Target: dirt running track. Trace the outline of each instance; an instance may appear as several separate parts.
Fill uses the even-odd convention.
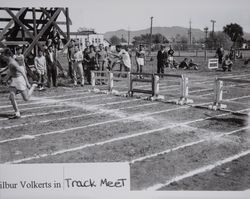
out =
[[[20,99],[18,101],[23,117],[18,120],[7,120],[7,116],[12,113],[12,108],[8,99],[8,94],[4,92],[6,88],[1,87],[0,102],[0,163],[57,163],[90,162],[130,162],[131,168],[131,190],[243,190],[250,189],[250,130],[248,114],[250,110],[250,92],[249,85],[243,85],[228,84],[223,96],[228,107],[226,111],[214,111],[204,108],[213,102],[213,85],[215,76],[225,76],[235,78],[250,79],[249,70],[241,71],[236,70],[232,73],[212,72],[189,72],[190,98],[194,100],[194,104],[181,106],[166,102],[170,99],[177,99],[179,95],[179,81],[168,79],[161,80],[160,92],[167,98],[164,102],[152,102],[136,97],[131,98],[88,92],[89,86],[75,88],[71,87],[60,87],[42,92],[36,91],[31,101],[25,102]],[[147,88],[150,86],[141,84],[137,88]],[[117,88],[122,87],[123,82],[119,82]]]

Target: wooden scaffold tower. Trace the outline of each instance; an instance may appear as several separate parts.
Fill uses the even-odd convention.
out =
[[[58,50],[66,49],[70,41],[70,26],[72,23],[69,17],[69,12],[68,8],[57,7],[49,8],[45,7],[35,8],[30,8],[26,7],[18,8],[0,7],[0,47],[7,47],[13,48],[18,45],[24,46],[23,53],[25,58],[34,57],[37,53],[38,48],[44,49],[48,42],[49,41],[56,46]]]

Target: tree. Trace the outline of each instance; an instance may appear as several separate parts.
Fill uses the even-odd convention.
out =
[[[223,27],[223,32],[228,35],[231,39],[232,43],[233,41],[235,46],[236,45],[238,44],[238,46],[241,45],[244,40],[243,39],[243,34],[244,36],[243,29],[239,24],[235,23],[230,23],[232,24],[229,24]]]
[[[121,43],[121,39],[114,35],[110,38],[110,43],[113,45],[117,45]]]
[[[120,40],[120,42],[125,43],[128,41],[122,37]]]
[[[152,43],[154,44],[165,43],[169,43],[168,39],[163,35],[159,33],[155,34],[152,34]],[[139,36],[136,36],[133,38],[134,42],[132,43],[149,43],[150,41],[150,34],[143,34]]]
[[[152,41],[154,44],[165,43],[169,43],[168,39],[163,35],[159,33],[155,34],[153,34],[152,37]]]
[[[230,49],[230,47],[231,47],[233,43],[228,35],[223,32],[219,31],[220,32],[215,32],[212,36],[212,33],[210,33],[207,39],[207,47],[210,49],[214,47],[219,47],[221,45],[226,49]]]

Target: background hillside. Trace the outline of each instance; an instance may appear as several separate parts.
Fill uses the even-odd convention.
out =
[[[153,34],[159,33],[163,35],[168,39],[170,40],[171,38],[176,36],[178,34],[182,36],[188,36],[188,28],[176,26],[172,26],[174,27],[153,27]],[[114,35],[120,38],[122,38],[122,34],[126,41],[128,36],[128,31],[123,29],[119,29],[121,30],[114,31],[110,31],[105,33],[104,35],[105,39],[109,39],[108,40]],[[198,29],[192,29],[192,37],[193,37],[197,40],[198,40],[205,37],[205,33],[202,30]],[[149,28],[147,29],[132,31],[131,29],[130,34],[131,41],[135,36],[140,36],[141,34],[145,34],[150,32]],[[244,38],[248,40],[250,40],[250,33],[245,33]]]

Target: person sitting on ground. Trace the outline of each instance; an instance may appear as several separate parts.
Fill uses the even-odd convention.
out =
[[[194,70],[198,70],[198,64],[194,63],[193,59],[190,59],[188,64],[188,68],[186,69],[189,69],[194,68]]]
[[[7,47],[1,55],[1,59],[3,59],[7,64],[9,69],[6,81],[10,80],[9,88],[10,92],[10,94],[9,98],[15,112],[13,116],[8,119],[16,119],[21,117],[21,115],[15,98],[17,94],[21,94],[24,100],[27,101],[29,100],[34,90],[37,86],[37,84],[32,84],[32,87],[30,84],[27,77],[23,67],[20,66],[13,57],[13,55],[10,49],[8,48]]]
[[[46,59],[43,55],[43,52],[40,48],[38,51],[38,56],[36,56],[34,60],[34,64],[36,71],[38,75],[38,86],[39,90],[43,90],[44,88],[44,78],[45,72],[47,69],[46,63]]]
[[[179,64],[179,68],[184,69],[188,69],[188,58],[184,58],[184,60]]]
[[[230,58],[229,55],[226,55],[225,58],[222,63],[222,68],[224,72],[228,70],[230,73],[232,71],[232,67],[233,63]]]

